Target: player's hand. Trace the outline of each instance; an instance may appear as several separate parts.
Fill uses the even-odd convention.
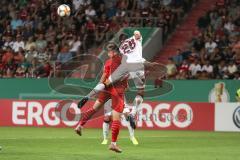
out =
[[[149,62],[148,65],[150,67],[154,67],[160,64],[156,62]]]
[[[159,63],[155,62],[151,62],[151,65],[154,66],[159,65]]]

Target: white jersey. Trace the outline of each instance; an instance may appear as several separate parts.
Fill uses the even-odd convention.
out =
[[[126,62],[129,63],[139,63],[139,62],[141,63],[145,61],[145,60],[142,56],[142,37],[140,40],[136,40],[134,36],[131,36],[133,37],[127,39],[120,45],[119,49],[120,53],[124,55],[125,57],[126,55]]]

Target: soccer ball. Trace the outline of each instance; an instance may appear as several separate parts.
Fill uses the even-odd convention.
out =
[[[57,14],[62,17],[67,16],[69,16],[71,12],[70,7],[68,5],[64,4],[63,4],[59,6],[57,10]]]

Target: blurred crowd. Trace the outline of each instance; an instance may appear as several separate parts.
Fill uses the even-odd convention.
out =
[[[91,53],[91,49],[99,46],[109,39],[123,27],[162,27],[166,36],[171,31],[178,21],[190,8],[194,0],[174,0],[170,1],[166,0],[57,0],[0,0],[0,77],[6,78],[15,77],[47,77],[52,75],[54,69],[62,69],[53,64],[59,65],[66,62],[84,53]],[[71,8],[71,16],[67,17],[59,17],[56,12],[59,4],[68,4]],[[75,60],[82,60],[77,58]]]
[[[200,18],[198,22],[198,26],[201,31],[198,36],[194,37],[190,43],[188,49],[184,50],[178,49],[176,56],[169,58],[167,66],[167,78],[170,79],[233,79],[240,80],[240,0],[219,0],[216,4],[214,8],[208,12],[204,16]]]

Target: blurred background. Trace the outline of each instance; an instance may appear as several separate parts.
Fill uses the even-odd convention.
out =
[[[33,159],[39,160],[52,159],[85,159],[114,159],[159,160],[159,158],[169,160],[188,160],[239,159],[239,138],[240,122],[240,0],[0,0],[0,160],[18,159],[22,160]],[[105,146],[96,145],[101,137],[101,130],[103,117],[99,116],[94,117],[84,129],[84,136],[80,138],[74,135],[72,128],[77,125],[80,118],[74,119],[67,117],[69,111],[64,109],[56,110],[60,100],[69,100],[75,113],[79,113],[76,102],[97,84],[101,75],[103,64],[107,57],[104,45],[110,41],[119,45],[119,36],[123,33],[131,37],[134,30],[139,30],[143,37],[143,57],[149,61],[161,64],[155,69],[146,69],[146,84],[144,101],[139,109],[136,134],[141,145],[132,147],[129,143],[127,131],[121,130],[120,143],[127,152],[119,156],[109,154]],[[61,17],[57,13],[57,8],[62,4],[67,4],[71,9],[71,16]],[[134,91],[127,94],[127,99],[136,97]],[[93,100],[86,104],[86,109],[93,105]],[[134,86],[130,83],[130,88],[134,90]]]
[[[134,29],[140,29],[143,35],[144,55],[148,60],[156,61],[165,64],[167,68],[167,75],[164,79],[234,79],[239,80],[240,50],[239,26],[240,20],[240,13],[239,0],[132,0],[60,0],[56,1],[52,0],[1,0],[0,5],[0,76],[3,78],[40,78],[52,76],[57,77],[62,77],[69,73],[70,68],[62,65],[67,62],[74,67],[79,66],[84,63],[84,54],[89,54],[101,57],[101,53],[106,42],[116,39],[121,32],[127,33],[130,37]],[[68,17],[59,17],[56,11],[58,6],[64,3],[71,7],[71,15]],[[90,78],[95,76],[90,74]],[[90,67],[94,71],[94,67]],[[72,76],[80,76],[76,74]]]

